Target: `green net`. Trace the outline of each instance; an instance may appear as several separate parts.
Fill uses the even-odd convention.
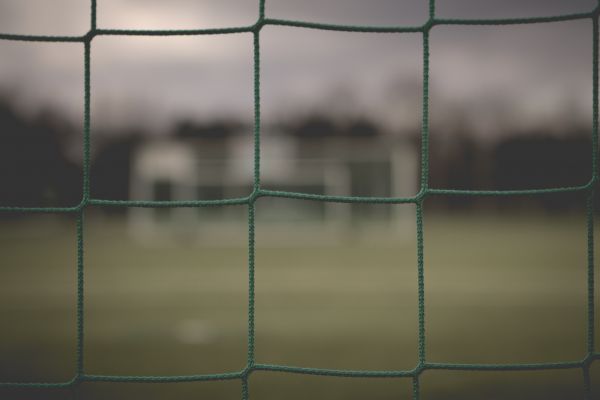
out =
[[[84,36],[55,36],[10,34],[0,33],[0,40],[39,42],[77,42],[83,44],[84,56],[83,194],[82,201],[74,207],[22,207],[6,206],[0,207],[1,212],[48,213],[71,213],[77,216],[77,227],[76,374],[70,381],[53,383],[37,382],[2,382],[0,388],[64,388],[73,387],[83,382],[183,382],[229,380],[239,380],[242,384],[242,399],[250,398],[249,376],[254,371],[276,371],[286,373],[344,377],[372,377],[412,379],[413,399],[420,399],[420,375],[427,370],[497,371],[519,371],[580,369],[582,373],[585,398],[592,399],[590,370],[594,361],[600,358],[594,343],[595,316],[593,222],[594,189],[598,179],[598,44],[600,4],[591,12],[533,18],[483,19],[445,19],[436,17],[435,0],[429,0],[429,19],[421,26],[363,26],[326,24],[268,18],[265,12],[265,0],[258,0],[259,18],[254,25],[211,29],[181,30],[150,30],[98,29],[96,23],[96,0],[90,0],[90,30]],[[89,206],[146,207],[206,207],[244,205],[248,207],[248,305],[247,364],[243,370],[226,373],[176,376],[128,376],[94,375],[86,373],[84,359],[84,213]],[[587,195],[587,299],[586,356],[579,360],[524,364],[481,364],[435,363],[426,360],[426,336],[424,256],[423,201],[430,196],[529,196],[567,192],[581,192]],[[415,368],[408,370],[341,370],[299,367],[256,363],[255,354],[255,203],[261,197],[275,197],[340,203],[399,204],[416,204],[418,295],[418,356]],[[592,69],[593,80],[592,163],[592,178],[587,184],[580,186],[500,191],[443,189],[429,187],[429,41],[431,29],[439,25],[505,25],[546,23],[587,19],[593,21]],[[150,36],[220,35],[251,32],[254,39],[254,160],[253,191],[248,197],[213,200],[173,201],[138,201],[97,199],[90,196],[90,127],[91,74],[90,65],[92,41],[95,37],[110,35]],[[420,33],[423,38],[423,96],[421,141],[420,190],[414,197],[379,197],[333,196],[262,189],[260,179],[261,156],[260,59],[260,36],[262,28],[268,25],[274,25],[323,30],[396,34],[407,33]]]

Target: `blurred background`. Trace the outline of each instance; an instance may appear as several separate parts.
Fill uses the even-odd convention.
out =
[[[198,209],[140,209],[88,207],[85,222],[85,369],[88,374],[177,375],[239,371],[247,364],[248,214],[246,206],[223,206]],[[587,236],[583,193],[496,197],[430,196],[424,203],[427,357],[431,362],[520,363],[580,360],[586,353],[586,292]],[[415,205],[339,204],[277,198],[259,198],[256,206],[256,362],[308,367],[373,370],[414,368],[417,358],[417,252]],[[485,190],[532,189],[584,185],[592,178],[592,21],[586,20],[545,24],[505,26],[435,26],[430,39],[430,184],[431,188]],[[181,200],[239,198],[251,194],[254,161],[253,40],[251,33],[210,36],[137,37],[95,36],[91,52],[91,197],[112,200]],[[331,195],[411,197],[419,191],[423,90],[422,35],[349,33],[268,26],[261,29],[261,185],[267,189]],[[0,206],[75,206],[82,198],[83,45],[75,43],[0,42]],[[0,381],[68,381],[75,370],[76,227],[74,215],[4,213],[0,213]],[[187,29],[252,25],[258,17],[258,1],[235,0],[98,0],[98,27],[121,29]],[[425,372],[421,383],[424,399],[570,399],[583,397],[581,370],[542,372]],[[427,1],[360,0],[269,0],[266,7],[267,17],[330,23],[386,26],[423,24],[428,18]],[[349,379],[256,372],[250,378],[250,398],[411,399],[409,379]],[[84,35],[89,29],[89,3],[77,0],[0,0],[0,32],[48,35]],[[20,399],[75,398],[240,398],[240,381],[156,385],[85,383],[73,391],[0,390],[0,397]],[[597,5],[595,0],[437,0],[439,18],[512,18],[587,12]],[[600,367],[593,368],[599,398]]]

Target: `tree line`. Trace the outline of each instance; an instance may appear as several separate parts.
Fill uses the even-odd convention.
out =
[[[454,133],[444,142],[436,140],[434,129],[430,134],[430,186],[437,188],[483,190],[535,189],[585,185],[592,177],[592,150],[591,133],[574,126],[561,134],[550,134],[543,129],[507,133],[498,139],[478,140],[471,132],[463,131]],[[46,111],[34,117],[26,117],[5,100],[0,100],[0,205],[36,207],[41,206],[73,206],[81,202],[83,175],[81,152],[81,128],[68,123],[59,113]],[[128,199],[131,176],[131,161],[137,146],[143,143],[147,134],[140,130],[123,132],[92,132],[92,150],[90,176],[90,189],[92,198],[111,199]],[[432,207],[454,210],[481,208],[511,209],[536,207],[549,212],[564,212],[584,206],[586,200],[582,194],[563,193],[559,194],[502,198],[479,196],[435,196],[428,200]],[[339,121],[324,115],[309,115],[281,125],[281,130],[304,140],[317,140],[321,137],[331,136],[367,138],[387,134],[377,123],[364,117]],[[200,138],[207,140],[220,140],[239,131],[243,124],[233,120],[218,120],[201,123],[188,120],[177,123],[169,134],[178,139]],[[420,134],[414,131],[410,135],[415,151],[419,151]]]

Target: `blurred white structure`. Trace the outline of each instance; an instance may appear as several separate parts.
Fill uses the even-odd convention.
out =
[[[267,131],[261,135],[261,154],[260,171],[261,187],[266,189],[328,195],[356,196],[407,197],[415,195],[418,190],[418,152],[416,146],[408,140],[382,135],[371,137],[347,137],[299,138],[279,132]],[[183,200],[241,198],[252,194],[254,167],[254,144],[252,135],[246,133],[220,138],[164,138],[149,140],[139,147],[133,158],[132,169],[131,200]],[[369,226],[396,232],[405,231],[414,219],[414,208],[409,205],[367,205],[262,197],[257,200],[256,221],[264,235],[270,231],[275,239],[306,237],[317,239],[322,236],[333,238],[342,236]],[[141,240],[168,240],[172,238],[223,238],[233,234],[248,235],[241,227],[247,225],[247,206],[219,206],[203,208],[133,208],[128,215],[133,236]]]

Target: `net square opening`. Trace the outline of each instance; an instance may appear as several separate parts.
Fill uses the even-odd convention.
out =
[[[258,2],[251,2],[243,0],[205,0],[201,1],[191,0],[171,0],[167,2],[160,0],[136,0],[132,1],[110,0],[98,1],[98,25],[106,29],[153,29],[164,30],[187,29],[205,29],[252,25],[258,19]]]
[[[102,400],[108,398],[117,400],[136,399],[161,400],[167,398],[175,400],[209,399],[220,400],[236,399],[241,398],[241,380],[230,380],[226,381],[186,382],[153,384],[145,383],[105,383],[87,382],[82,384],[77,392],[80,397],[91,400]]]
[[[596,195],[595,200],[594,209],[596,213],[594,223],[594,241],[592,245],[592,249],[594,253],[594,269],[595,277],[599,276],[600,272],[600,266],[597,260],[598,244],[598,225],[597,220],[598,210],[600,210],[600,200]],[[595,281],[595,303],[596,311],[600,306],[600,299],[598,295],[600,292],[600,283],[597,278]],[[600,321],[596,320],[595,333],[595,343],[599,343],[600,337]],[[595,193],[599,193],[596,188]],[[598,370],[600,371],[600,367]]]
[[[93,102],[93,141],[91,190],[94,197],[117,200],[145,200],[164,201],[211,200],[249,196],[252,187],[253,147],[250,138],[253,132],[252,61],[252,35],[239,34],[214,37],[99,37],[94,40],[92,84],[95,88]]]
[[[590,181],[592,174],[592,23],[588,20],[504,27],[488,26],[437,26],[431,31],[430,114],[431,118],[430,175],[432,187],[473,190],[498,190],[550,188],[585,185]]]
[[[580,399],[584,398],[583,375],[580,369],[565,370],[529,371],[496,371],[492,372],[470,371],[426,371],[421,377],[421,391],[423,400],[461,399],[468,400],[484,399],[505,400],[549,400]]]
[[[275,2],[266,2],[266,13],[268,18],[279,18],[297,21],[305,21],[332,24],[371,26],[414,26],[422,24],[428,20],[428,7],[427,2],[416,0],[407,0],[400,2],[392,0],[374,0],[367,3],[357,0],[306,0],[299,2],[292,0],[279,0]]]
[[[50,389],[28,388],[14,389],[0,388],[0,397],[13,400],[77,400],[75,392],[73,388],[65,389],[55,389],[57,388]]]
[[[33,43],[0,41],[0,52],[3,66],[0,72],[0,206],[29,207],[66,207],[78,205],[82,200],[83,85],[83,48],[81,44],[65,43]]]
[[[67,214],[27,215],[2,213],[0,217],[0,247],[0,318],[2,322],[0,333],[0,382],[66,382],[74,377],[76,362],[76,301],[77,245],[75,217]]]
[[[433,362],[470,363],[521,363],[575,361],[583,359],[586,355],[587,299],[587,231],[585,207],[585,196],[571,194],[571,200],[579,203],[579,210],[545,211],[542,207],[526,203],[526,197],[504,197],[497,202],[504,203],[504,209],[499,210],[489,207],[469,212],[441,212],[434,203],[426,202],[424,233],[426,329],[427,339],[427,359]],[[550,201],[555,195],[535,196],[538,201]]]
[[[599,397],[600,395],[600,363],[596,360],[592,365],[590,369],[591,385],[592,398]]]
[[[497,2],[493,0],[438,0],[436,3],[436,16],[440,18],[456,18],[460,19],[467,18],[477,19],[486,18],[490,19],[507,18],[530,18],[543,17],[567,14],[591,12],[597,4],[594,0],[547,1],[543,0],[526,0]]]
[[[390,399],[394,398],[403,399],[411,398],[412,388],[412,380],[408,378],[358,378],[315,376],[263,371],[253,372],[249,381],[249,389],[251,397],[266,400],[282,399],[299,400],[309,398],[340,400],[379,399]]]
[[[90,1],[70,0],[55,0],[51,1],[35,0],[3,0],[0,4],[0,24],[2,33],[7,33],[29,35],[84,35],[90,28]],[[2,57],[4,63],[6,58]]]
[[[421,122],[422,76],[422,57],[421,40],[418,35],[387,35],[316,31],[284,27],[266,26],[261,33],[263,73],[261,99],[263,121],[261,143],[261,181],[264,188],[325,195],[407,197],[417,193],[419,147]]]
[[[247,261],[247,228],[242,223],[231,231],[226,240],[219,241],[207,230],[204,236],[195,233],[166,231],[156,236],[140,236],[136,226],[129,225],[127,219],[118,214],[108,215],[103,213],[103,209],[92,208],[86,221],[86,370],[90,373],[116,375],[182,375],[241,371],[246,364],[248,284]]]
[[[258,363],[278,364],[319,368],[379,370],[411,369],[416,365],[417,315],[416,240],[414,232],[414,205],[377,205],[379,212],[401,213],[399,224],[387,225],[371,217],[348,219],[346,204],[328,204],[337,214],[329,225],[307,217],[294,220],[288,219],[288,211],[307,212],[309,207],[323,204],[298,200],[260,198],[257,203],[256,219],[256,359]]]

